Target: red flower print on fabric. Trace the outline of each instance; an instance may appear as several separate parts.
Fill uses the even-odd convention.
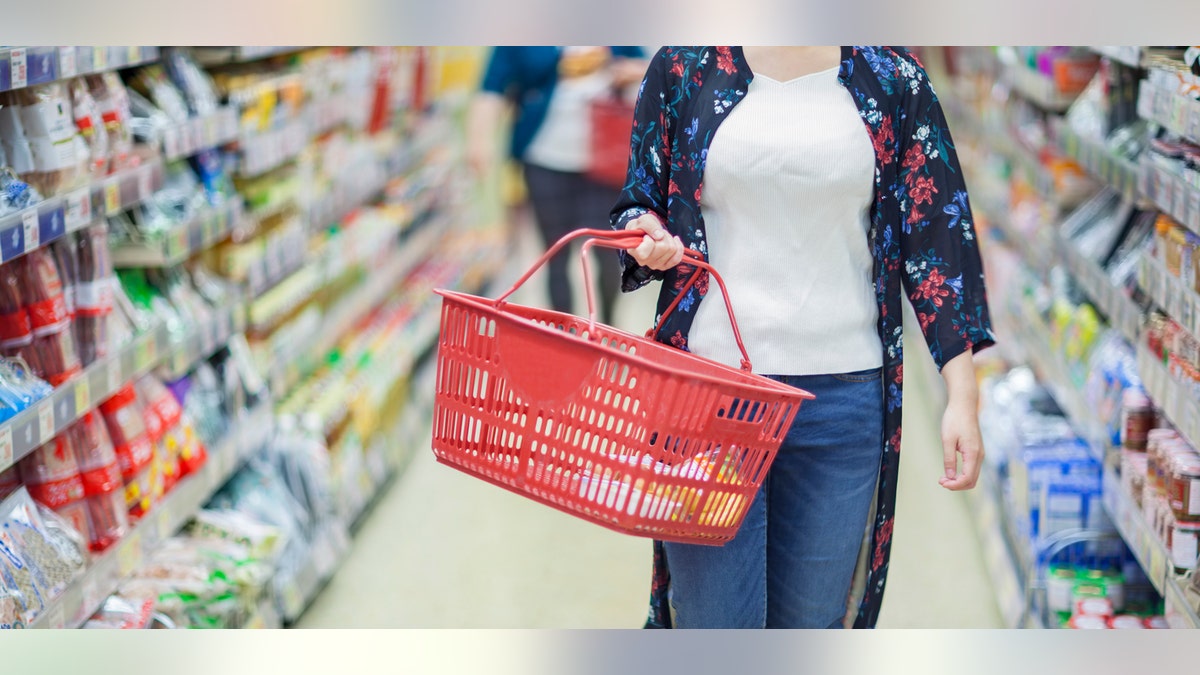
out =
[[[921,176],[916,178],[909,191],[910,196],[912,197],[914,206],[924,203],[933,204],[932,196],[939,192],[932,177]]]
[[[872,565],[872,570],[877,570],[882,567],[884,560],[884,550],[890,542],[892,534],[894,522],[894,517],[886,520],[879,529],[876,538],[876,543]]]
[[[677,330],[669,339],[669,343],[674,347],[678,349],[685,349],[688,341],[683,336],[681,332]]]
[[[917,315],[921,330],[924,331],[933,323],[936,318],[936,313],[927,313],[919,312]]]
[[[917,288],[917,295],[922,299],[931,301],[937,307],[941,307],[943,303],[942,299],[950,295],[950,290],[943,287],[947,278],[940,274],[935,267],[926,279],[919,284]]]
[[[895,139],[891,123],[890,116],[884,116],[880,124],[870,132],[875,152],[881,164],[885,166],[892,163],[894,159],[894,153],[891,147]]]
[[[926,157],[920,145],[914,145],[909,148],[902,163],[903,168],[915,173],[925,166],[926,162]],[[909,176],[914,178],[914,174],[910,173]]]
[[[730,48],[726,46],[717,47],[717,65],[718,69],[727,74],[731,75],[735,74],[736,70],[734,66]]]

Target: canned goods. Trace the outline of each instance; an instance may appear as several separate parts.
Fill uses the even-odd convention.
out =
[[[1146,449],[1149,432],[1154,428],[1156,418],[1153,406],[1148,396],[1141,389],[1129,388],[1122,393],[1122,406],[1121,443],[1126,448],[1136,450],[1142,450]]]
[[[1172,461],[1167,493],[1169,502],[1176,519],[1180,521],[1200,521],[1200,456],[1193,453],[1175,455]]]
[[[1184,572],[1194,569],[1200,554],[1200,523],[1195,522],[1175,521],[1170,529],[1167,544],[1170,551],[1172,562],[1177,571]]]

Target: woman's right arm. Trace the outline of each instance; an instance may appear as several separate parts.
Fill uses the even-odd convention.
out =
[[[670,47],[663,47],[652,59],[642,83],[634,113],[630,155],[625,186],[610,214],[610,221],[614,229],[639,229],[646,233],[639,247],[620,253],[623,268],[622,290],[632,291],[655,279],[662,279],[663,271],[678,266],[683,254],[683,243],[667,230],[667,208],[670,166],[670,143],[674,114],[669,103],[671,95],[670,70],[672,64]]]

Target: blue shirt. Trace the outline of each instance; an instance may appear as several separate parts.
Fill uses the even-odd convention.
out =
[[[554,46],[502,46],[494,48],[481,85],[483,91],[508,97],[516,106],[510,149],[511,156],[521,160],[545,119],[557,81],[561,48]],[[640,47],[609,47],[612,55],[619,58],[641,58],[645,55]]]

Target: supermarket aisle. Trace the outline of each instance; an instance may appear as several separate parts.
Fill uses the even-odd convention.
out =
[[[613,533],[534,503],[436,464],[426,442],[355,538],[349,559],[300,622],[301,627],[619,628],[640,626],[644,618],[650,570],[650,542]],[[941,468],[937,422],[920,423],[936,405],[933,366],[924,355],[927,370],[909,363],[903,470],[888,595],[879,627],[999,627],[1001,623],[963,496],[947,493],[935,483]],[[653,291],[624,296],[617,324],[641,333],[653,310]],[[516,260],[525,264],[541,251],[529,230],[524,230]],[[516,302],[544,304],[542,286],[536,277]]]

